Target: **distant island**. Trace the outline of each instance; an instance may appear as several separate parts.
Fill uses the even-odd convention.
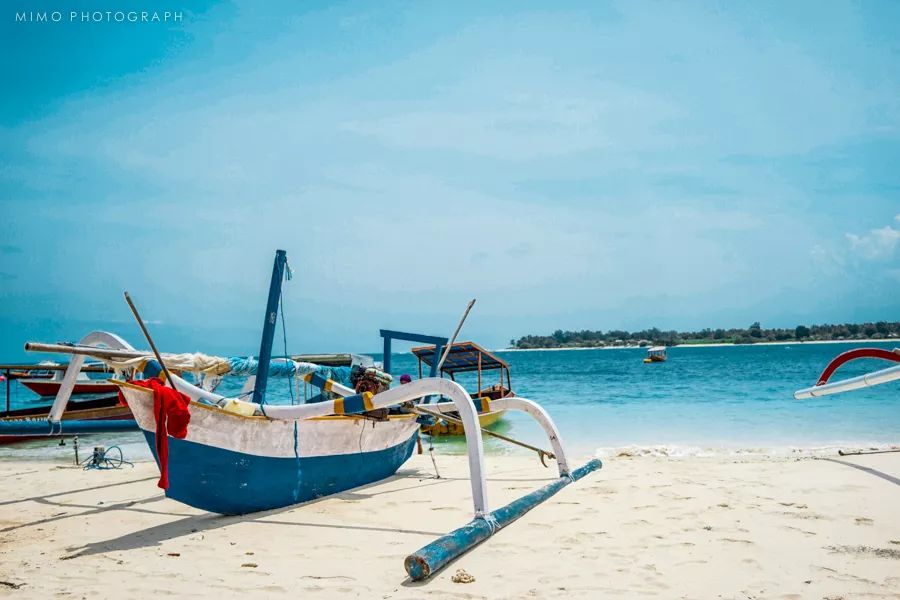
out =
[[[510,347],[516,349],[559,348],[585,348],[658,345],[670,346],[688,344],[749,344],[771,342],[848,341],[870,339],[887,339],[900,338],[900,322],[888,322],[880,321],[875,323],[845,324],[799,325],[792,329],[776,328],[763,328],[758,321],[746,328],[718,329],[706,329],[691,332],[665,331],[654,328],[633,332],[618,330],[603,331],[599,330],[566,331],[558,330],[550,335],[530,335],[510,340]]]

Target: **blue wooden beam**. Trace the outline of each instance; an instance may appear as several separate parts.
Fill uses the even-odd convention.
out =
[[[277,316],[286,259],[286,250],[277,250],[273,266],[272,279],[271,279],[258,362],[257,372],[252,401],[258,404],[263,402],[267,386],[268,370]]]
[[[449,341],[447,337],[433,336],[415,333],[381,329],[380,336],[384,339],[383,354],[383,365],[384,371],[390,373],[391,340],[395,339],[426,344],[431,344],[436,346],[436,355],[439,356],[442,349]],[[431,368],[430,376],[433,377],[437,376],[436,361],[433,361]]]
[[[562,477],[483,517],[477,518],[466,525],[439,538],[406,558],[404,565],[411,579],[415,581],[426,579],[436,573],[450,562],[488,538],[501,529],[551,497],[567,485],[602,467],[600,459],[594,459],[567,476]]]
[[[393,339],[397,339],[428,344],[440,344],[445,345],[448,341],[447,337],[432,336],[421,334],[380,329],[380,333],[381,337],[389,337]]]
[[[389,336],[383,336],[383,369],[386,373],[390,373],[391,365],[391,342],[392,338]]]
[[[0,435],[21,436],[38,436],[77,435],[95,433],[108,433],[139,430],[137,423],[132,419],[118,419],[114,420],[70,420],[53,423],[45,420],[35,421],[14,420],[0,421]]]

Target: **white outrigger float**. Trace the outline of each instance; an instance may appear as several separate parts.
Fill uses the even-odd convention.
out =
[[[447,400],[428,406],[432,411],[457,413],[465,429],[474,513],[474,520],[406,557],[405,567],[412,580],[425,579],[457,557],[568,485],[602,466],[597,458],[578,469],[571,469],[557,429],[549,415],[537,404],[520,396],[490,401],[490,410],[513,410],[525,412],[536,420],[546,434],[558,464],[559,478],[506,506],[491,511],[484,472],[484,454],[476,404],[459,384],[435,376],[376,393],[358,391],[312,372],[301,376],[305,381],[333,395],[332,399],[310,404],[282,405],[264,403],[273,337],[286,261],[285,251],[276,252],[252,402],[227,397],[191,383],[167,370],[165,355],[159,355],[147,336],[156,358],[134,350],[117,336],[92,335],[89,339],[102,340],[107,347],[26,343],[26,351],[71,353],[73,368],[79,368],[84,355],[107,361],[130,360],[146,377],[160,377],[180,393],[189,417],[183,439],[165,435],[167,455],[160,456],[158,433],[165,418],[161,413],[160,390],[114,379],[162,470],[169,473],[166,496],[203,510],[224,514],[242,514],[288,506],[378,481],[393,475],[412,453],[419,432],[415,414],[399,412],[380,419],[366,418],[363,413],[410,403],[437,394]],[[302,365],[288,359],[276,360],[280,371],[299,375]],[[67,430],[77,430],[77,424],[70,423]]]

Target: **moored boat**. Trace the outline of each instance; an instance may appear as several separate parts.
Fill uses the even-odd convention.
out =
[[[318,402],[274,405],[265,402],[274,332],[286,262],[285,251],[277,251],[250,401],[237,397],[226,397],[188,382],[168,370],[126,293],[126,297],[153,351],[155,359],[136,359],[135,368],[151,379],[130,382],[116,381],[160,467],[160,483],[169,497],[198,508],[224,514],[237,514],[284,507],[390,477],[411,455],[419,428],[414,413],[404,414],[402,408],[423,397],[438,396],[445,400],[431,405],[437,413],[455,412],[464,424],[474,511],[474,520],[408,556],[404,565],[413,581],[426,578],[576,480],[601,467],[597,458],[578,469],[570,469],[557,427],[547,413],[535,402],[506,394],[495,400],[478,399],[482,409],[488,401],[496,411],[519,410],[531,416],[546,433],[559,469],[559,478],[503,507],[490,511],[485,477],[482,438],[475,403],[462,386],[451,380],[431,376],[397,387],[377,386],[376,391],[351,389],[292,359],[281,359],[279,371],[286,376],[300,379],[326,392]],[[26,343],[26,350],[61,352],[77,357],[91,356],[101,360],[134,359],[133,352],[115,350],[131,346],[111,334],[94,333],[98,339],[112,339],[113,347]],[[380,409],[398,407],[399,413],[378,417]],[[379,375],[365,370],[367,384]]]
[[[6,410],[0,411],[0,445],[44,437],[43,435],[24,436],[18,435],[3,435],[3,431],[20,426],[28,427],[49,420],[53,407],[45,402],[11,408],[9,385],[16,381],[44,398],[57,396],[63,383],[63,375],[69,366],[49,361],[44,361],[33,365],[0,365],[4,372],[8,373]],[[70,394],[64,396],[60,421],[97,421],[131,419],[129,408],[119,403],[117,387],[105,380],[90,379],[86,371],[95,373],[110,370],[100,365],[92,364],[83,367],[79,370]]]
[[[72,394],[76,395],[99,394],[116,394],[118,389],[115,385],[103,380],[94,380],[89,378],[86,374],[82,373],[73,387]],[[45,397],[55,397],[59,390],[62,383],[61,372],[57,371],[59,377],[43,378],[32,378],[18,379],[18,382],[40,396]]]
[[[99,421],[132,419],[132,414],[128,407],[120,404],[117,392],[118,388],[113,384],[114,394],[103,397],[86,400],[69,400],[60,421]],[[0,419],[0,424],[13,425],[31,422],[48,422],[50,407],[43,405],[6,411]],[[45,438],[46,435],[21,436],[0,434],[0,445],[4,445],[28,440]]]
[[[446,356],[437,376],[447,375],[454,383],[458,374],[474,372],[477,374],[475,391],[469,394],[472,399],[479,401],[478,407],[486,409],[479,411],[478,419],[481,427],[495,426],[505,414],[505,410],[490,410],[490,401],[514,397],[511,387],[509,364],[501,358],[473,342],[466,341],[452,344],[446,352]],[[447,413],[453,420],[438,419],[434,424],[423,425],[422,432],[430,435],[464,435],[463,427],[458,421],[458,415]],[[417,358],[419,379],[423,373],[423,365],[430,367],[440,362],[443,354],[435,345],[414,347],[411,351]],[[483,385],[492,371],[497,371],[499,375],[498,382],[487,386]]]
[[[650,363],[665,362],[667,359],[667,352],[666,347],[662,346],[655,346],[647,349],[647,355],[642,362],[646,363]]]

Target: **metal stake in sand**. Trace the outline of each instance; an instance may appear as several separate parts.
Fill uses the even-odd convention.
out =
[[[125,290],[124,295],[125,299],[129,306],[153,353],[165,377],[167,383],[171,386],[173,390],[178,391],[170,374],[146,327],[137,310],[128,292]]]

